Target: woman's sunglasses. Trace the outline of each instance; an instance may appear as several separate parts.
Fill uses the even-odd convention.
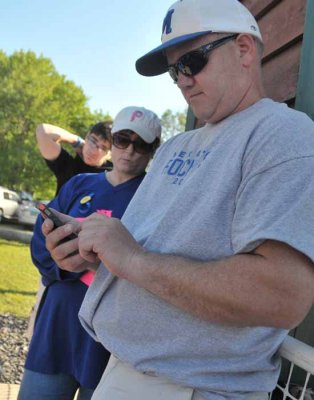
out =
[[[123,134],[119,133],[115,133],[112,137],[112,142],[115,147],[119,149],[125,149],[131,144],[133,145],[134,151],[138,153],[143,155],[148,154],[152,152],[156,149],[156,143],[154,142],[150,144],[151,143],[146,143],[146,142],[139,138],[132,140],[127,136]]]
[[[178,76],[179,72],[186,76],[191,77],[199,73],[206,65],[208,61],[208,55],[211,51],[220,46],[236,38],[239,34],[233,34],[217,40],[201,46],[200,47],[181,56],[178,61],[174,64],[168,66],[168,71],[175,84],[178,80]]]

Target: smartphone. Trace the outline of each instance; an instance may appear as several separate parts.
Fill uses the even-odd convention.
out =
[[[53,221],[54,225],[54,228],[60,227],[61,226],[65,224],[65,223],[61,221],[57,215],[48,207],[44,204],[43,203],[39,203],[36,207],[42,214],[44,218],[48,218]],[[78,236],[74,233],[72,233],[64,239],[64,241],[71,240],[77,237]]]

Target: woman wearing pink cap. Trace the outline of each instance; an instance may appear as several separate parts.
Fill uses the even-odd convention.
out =
[[[30,345],[19,395],[19,400],[72,400],[79,388],[79,400],[89,400],[100,379],[109,359],[110,353],[99,343],[93,340],[83,328],[78,319],[78,312],[87,290],[93,279],[93,274],[83,269],[78,273],[66,272],[60,269],[47,250],[41,228],[43,220],[41,216],[37,220],[31,245],[32,258],[41,275],[45,290],[38,312],[33,335]],[[68,181],[49,205],[54,209],[72,216],[81,221],[91,214],[97,212],[98,214],[120,219],[145,175],[145,170],[160,142],[161,128],[159,119],[153,112],[142,107],[131,107],[122,109],[115,119],[112,129],[112,154],[113,170],[100,173],[90,173],[77,175]]]

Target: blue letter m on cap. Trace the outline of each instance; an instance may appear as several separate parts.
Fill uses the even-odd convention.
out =
[[[174,9],[170,9],[164,19],[163,23],[162,34],[164,33],[168,34],[172,32],[171,22],[173,13],[174,13]]]

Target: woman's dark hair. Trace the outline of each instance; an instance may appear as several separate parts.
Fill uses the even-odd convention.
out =
[[[153,155],[157,149],[160,145],[160,138],[157,137],[152,144],[153,146]]]
[[[108,121],[104,122],[100,122],[96,124],[91,128],[89,133],[92,133],[98,136],[104,140],[110,141],[111,143],[111,135],[112,121]]]

